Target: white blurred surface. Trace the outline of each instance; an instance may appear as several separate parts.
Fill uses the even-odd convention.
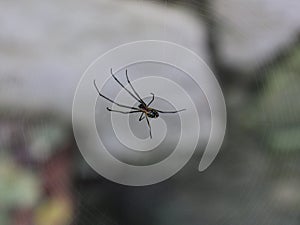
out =
[[[262,65],[292,43],[297,40],[300,32],[300,0],[246,0],[216,0],[213,6],[213,14],[215,15],[218,26],[218,38],[220,41],[220,50],[221,58],[224,62],[241,70],[246,70],[250,71]]]
[[[112,48],[124,43],[146,39],[160,39],[175,42],[192,49],[205,58],[204,28],[190,12],[182,9],[167,8],[164,4],[160,5],[142,1],[119,1],[105,0],[69,1],[65,0],[59,1],[45,1],[31,0],[24,2],[14,1],[1,1],[0,7],[0,106],[14,110],[39,111],[48,111],[61,114],[70,119],[73,97],[77,83],[88,65],[97,57]]]

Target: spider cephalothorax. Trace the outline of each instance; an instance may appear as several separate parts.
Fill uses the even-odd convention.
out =
[[[145,115],[146,113],[148,117],[151,118],[155,118],[159,117],[159,113],[155,109],[151,108],[146,105],[142,103],[143,104],[139,104],[138,108],[142,110],[143,112],[144,110]]]
[[[126,75],[127,81],[131,88],[134,93],[133,93],[126,88],[116,77],[112,71],[112,68],[110,71],[112,76],[119,85],[130,94],[133,98],[139,102],[139,103],[138,107],[134,107],[121,104],[116,102],[100,93],[100,92],[96,84],[96,82],[94,79],[94,85],[99,95],[100,96],[109,101],[120,107],[131,109],[131,111],[124,111],[114,110],[110,108],[107,107],[107,110],[111,112],[123,113],[124,114],[138,113],[140,112],[141,114],[139,118],[139,121],[143,120],[145,117],[149,128],[150,135],[150,138],[152,138],[151,127],[150,123],[148,118],[157,118],[159,117],[159,113],[177,113],[181,111],[184,111],[186,109],[182,109],[177,111],[163,111],[149,107],[152,102],[154,101],[155,95],[151,92],[152,97],[151,101],[147,104],[145,103],[133,87],[128,77],[127,69],[126,71]]]

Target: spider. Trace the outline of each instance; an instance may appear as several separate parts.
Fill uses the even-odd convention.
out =
[[[149,107],[154,100],[155,99],[155,95],[153,93],[149,93],[153,96],[149,103],[145,103],[143,100],[134,88],[129,79],[127,69],[126,70],[126,77],[127,81],[131,88],[133,92],[133,93],[124,86],[116,77],[111,69],[110,71],[111,75],[118,84],[126,91],[139,103],[138,107],[133,107],[118,103],[102,94],[100,92],[96,84],[96,80],[94,80],[94,86],[100,96],[118,106],[124,108],[131,109],[131,111],[126,111],[114,110],[108,107],[106,109],[111,112],[121,113],[124,114],[141,113],[139,119],[139,121],[146,119],[149,130],[150,138],[152,139],[151,125],[149,121],[149,118],[157,118],[159,117],[159,113],[177,113],[185,110],[187,109],[183,109],[175,111],[164,111]]]

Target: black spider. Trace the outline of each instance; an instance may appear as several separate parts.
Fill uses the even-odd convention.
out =
[[[177,113],[185,110],[186,109],[182,109],[177,111],[163,111],[149,107],[152,102],[154,101],[155,97],[154,93],[149,93],[153,96],[152,97],[151,101],[147,104],[145,103],[136,91],[132,85],[128,77],[128,73],[126,68],[126,75],[127,81],[131,88],[134,93],[133,93],[126,88],[116,77],[113,73],[111,68],[110,72],[112,76],[119,85],[130,94],[133,98],[139,102],[139,103],[138,107],[133,107],[121,104],[116,102],[100,93],[100,92],[96,84],[96,80],[94,80],[94,85],[99,95],[105,99],[111,102],[120,107],[131,109],[131,111],[124,111],[114,110],[108,107],[107,106],[107,110],[111,112],[115,112],[125,114],[138,113],[140,112],[141,114],[138,121],[142,121],[145,117],[149,128],[150,135],[150,138],[152,138],[151,127],[148,117],[151,118],[157,118],[159,117],[159,113]]]

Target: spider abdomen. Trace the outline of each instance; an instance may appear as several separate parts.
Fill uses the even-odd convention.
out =
[[[156,110],[152,109],[148,109],[147,114],[147,116],[151,118],[155,118],[159,117],[159,114]]]

